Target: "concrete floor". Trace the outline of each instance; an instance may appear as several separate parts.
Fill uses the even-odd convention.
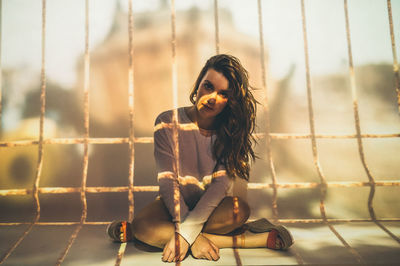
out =
[[[222,249],[220,261],[214,262],[202,260],[196,260],[189,256],[183,261],[182,265],[239,265],[238,260],[243,265],[290,265],[303,264],[326,265],[352,265],[358,263],[356,257],[347,249],[343,245],[327,226],[312,224],[288,225],[296,241],[290,250],[285,252],[269,250],[264,248],[256,249],[239,249],[236,257],[233,249]],[[346,241],[363,259],[363,263],[373,265],[379,264],[384,265],[400,265],[400,244],[372,222],[368,222],[358,223],[348,223],[334,224],[335,228]],[[67,244],[69,238],[76,226],[53,226],[37,225],[33,229],[2,265],[54,265]],[[85,225],[72,246],[62,265],[114,265],[116,260],[120,245],[109,240],[105,235],[106,225]],[[120,265],[167,265],[161,261],[161,251],[144,251],[138,248],[132,243],[128,243]],[[0,226],[0,255],[4,254],[9,247],[13,244],[26,229],[27,225],[19,226]],[[400,222],[385,222],[384,224],[395,236],[400,236]]]

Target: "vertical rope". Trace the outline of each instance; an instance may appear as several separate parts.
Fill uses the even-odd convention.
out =
[[[125,252],[127,244],[127,242],[123,243],[122,244],[121,242],[120,247],[118,251],[117,259],[115,263],[115,266],[119,266],[122,260],[122,258]]]
[[[129,221],[133,221],[134,211],[134,197],[133,193],[134,179],[134,164],[135,160],[134,135],[134,121],[133,117],[134,113],[134,76],[133,55],[134,57],[133,48],[133,19],[132,4],[132,0],[129,0],[129,12],[128,10],[129,22],[128,28],[129,34],[129,60],[128,83],[129,112],[130,122],[130,129],[129,142],[130,154],[129,177]]]
[[[179,180],[180,170],[179,161],[180,163],[179,153],[179,149],[178,114],[177,107],[178,109],[178,99],[177,76],[176,47],[176,23],[175,4],[175,0],[171,0],[171,38],[172,60],[172,79],[173,101],[173,115],[172,119],[173,125],[172,131],[173,129],[174,153],[175,160],[174,167],[174,171],[176,174],[176,182],[174,182],[174,195],[175,215],[177,222],[175,222],[175,257],[179,257],[180,251],[180,242],[178,241],[179,237],[180,227],[180,191],[178,186]],[[176,265],[180,265],[180,261],[176,261]]]
[[[355,256],[359,263],[363,261],[361,257],[356,250],[352,248],[336,230],[327,220],[325,209],[324,201],[326,197],[327,189],[327,184],[326,179],[323,173],[320,165],[318,152],[316,143],[315,130],[312,97],[311,84],[309,63],[308,44],[307,36],[306,19],[305,11],[304,0],[301,0],[301,5],[302,23],[303,29],[304,51],[305,55],[306,77],[308,108],[309,119],[311,138],[313,158],[314,164],[320,178],[320,189],[321,193],[320,198],[320,211],[323,221],[330,229],[348,250]]]
[[[216,54],[219,54],[220,52],[220,48],[219,31],[219,25],[218,8],[218,0],[214,0],[214,13],[215,31],[215,42]]]
[[[40,112],[39,140],[38,145],[38,157],[36,173],[32,191],[35,208],[35,217],[30,225],[17,241],[10,248],[0,259],[0,264],[4,262],[18,246],[26,236],[30,233],[34,226],[40,219],[41,209],[39,198],[39,189],[40,179],[42,171],[44,152],[43,142],[44,138],[44,128],[46,96],[46,56],[45,52],[46,36],[46,0],[42,0],[42,23],[41,27],[42,31],[41,42],[41,51],[42,55],[41,60],[41,88],[40,101],[41,105]]]
[[[258,0],[258,13],[259,29],[260,59],[262,79],[263,88],[265,91],[264,107],[266,124],[266,139],[267,157],[270,169],[271,169],[271,174],[273,193],[272,203],[273,217],[275,221],[278,220],[278,215],[277,200],[278,196],[277,189],[277,179],[272,154],[271,144],[270,127],[270,117],[268,97],[268,88],[266,78],[265,55],[264,47],[263,22],[262,7],[261,0]],[[293,248],[294,254],[299,265],[305,264],[303,260],[299,253]]]
[[[174,107],[172,117],[173,126],[172,130],[173,130],[174,152],[175,162],[173,166],[176,174],[175,179],[176,177],[176,182],[174,182],[174,209],[176,219],[175,226],[175,258],[179,257],[180,251],[180,242],[178,241],[179,237],[181,216],[180,218],[180,193],[179,184],[180,168],[179,145],[179,134],[178,129],[179,125],[178,116],[178,110]],[[180,261],[176,261],[176,265],[180,265]]]
[[[88,143],[89,135],[89,98],[90,76],[90,65],[89,42],[89,0],[85,0],[85,37],[84,72],[84,128],[85,132],[84,137],[84,152],[83,161],[82,178],[81,185],[80,198],[82,206],[82,211],[80,223],[76,228],[70,238],[67,246],[64,251],[57,260],[56,265],[60,265],[64,260],[71,247],[84,224],[86,220],[87,216],[86,186],[88,166],[88,157],[89,141]]]
[[[129,148],[130,154],[129,173],[128,177],[129,187],[128,195],[129,205],[129,214],[128,220],[132,222],[134,215],[134,173],[135,153],[134,138],[134,117],[133,119],[134,111],[134,78],[133,55],[134,57],[133,48],[133,19],[132,4],[132,0],[129,0],[128,7],[128,35],[129,39],[128,48],[129,54],[128,85],[128,94],[129,116]],[[121,262],[126,249],[127,243],[121,243],[120,247],[115,264],[117,266],[119,266]]]
[[[263,89],[265,90],[264,109],[265,112],[266,134],[267,157],[270,169],[271,169],[271,175],[273,190],[272,207],[274,220],[278,220],[277,195],[277,179],[272,154],[271,147],[270,124],[270,117],[268,97],[268,90],[266,78],[265,55],[264,47],[263,28],[263,24],[262,9],[261,0],[258,0],[258,12],[259,30],[260,52],[260,59],[262,79]]]
[[[233,248],[234,256],[237,266],[241,266],[243,265],[238,251],[238,247],[242,247],[238,244],[238,235],[234,235],[232,236],[233,244]],[[233,210],[233,216],[234,224],[237,224],[239,220],[238,213],[239,215],[239,206],[238,197],[233,197],[233,207],[232,212]],[[244,248],[243,245],[242,248]]]
[[[39,197],[38,193],[43,163],[44,149],[43,150],[44,130],[45,111],[46,97],[46,53],[45,55],[46,47],[45,48],[46,40],[46,0],[42,0],[42,47],[41,54],[42,52],[41,69],[41,92],[40,97],[41,107],[40,124],[40,128],[38,148],[38,162],[36,174],[36,178],[34,186],[33,193],[35,199],[36,209],[36,217],[35,222],[39,221],[40,215],[40,206]]]
[[[384,231],[390,235],[395,240],[400,243],[400,239],[392,233],[389,230],[376,220],[376,215],[373,206],[373,200],[375,192],[376,185],[375,180],[368,166],[366,161],[365,156],[361,134],[361,130],[359,114],[357,94],[354,67],[352,54],[352,50],[350,30],[348,9],[348,5],[347,0],[344,0],[345,23],[346,29],[346,33],[348,52],[349,64],[349,68],[350,82],[352,94],[353,106],[353,111],[354,115],[355,125],[358,147],[360,159],[368,178],[370,186],[370,191],[367,204],[371,219]]]
[[[175,0],[171,0],[171,40],[172,60],[172,77],[173,107],[174,109],[178,108],[178,99],[177,80],[177,75],[176,44],[176,23],[175,4]]]
[[[359,152],[360,158],[369,180],[370,185],[371,189],[368,201],[368,208],[370,215],[373,220],[376,220],[376,216],[373,207],[373,200],[375,189],[375,181],[366,163],[363,148],[360,125],[356,87],[354,68],[352,53],[352,49],[351,42],[349,22],[348,11],[347,0],[344,0],[345,24],[346,28],[347,46],[348,49],[349,67],[350,83],[352,95],[353,105],[353,109],[355,124],[356,133]]]
[[[397,59],[396,47],[395,40],[393,23],[392,14],[391,0],[387,0],[388,15],[390,31],[391,41],[393,60],[393,68],[395,79],[395,86],[397,94],[397,98],[398,110],[400,113],[400,82],[399,67]]]

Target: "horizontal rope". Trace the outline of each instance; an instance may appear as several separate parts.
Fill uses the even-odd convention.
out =
[[[276,186],[278,188],[315,188],[319,187],[322,183],[312,182],[303,182],[299,183],[277,183]],[[372,185],[368,182],[349,182],[346,181],[342,182],[330,182],[324,183],[329,187],[359,187],[370,186]],[[273,188],[273,184],[265,183],[249,183],[248,185],[248,189],[254,189]],[[400,181],[378,181],[373,184],[376,186],[400,186]]]
[[[39,187],[39,193],[44,194],[60,194],[77,193],[81,193],[81,187]],[[88,193],[99,193],[120,192],[128,192],[130,187],[128,186],[123,186],[121,187],[86,187],[85,192]],[[32,189],[9,189],[7,190],[0,190],[0,196],[21,195],[27,195],[32,193]],[[134,186],[133,189],[134,192],[158,192],[158,186]]]
[[[324,224],[324,219],[278,219],[277,222],[281,224]],[[78,225],[81,223],[78,221],[74,222],[39,222],[34,225],[40,226],[71,226]],[[363,219],[328,219],[326,220],[330,223],[341,223],[374,222],[371,218]],[[0,226],[15,226],[28,225],[32,222],[0,222]],[[108,225],[113,221],[100,221],[98,222],[84,222],[83,225],[99,226],[104,225]],[[381,222],[400,222],[400,217],[398,218],[386,218],[378,219],[375,221]]]
[[[129,138],[88,138],[87,140],[89,144],[129,144]],[[85,144],[85,138],[52,138],[50,139],[46,139],[42,142],[45,144]],[[24,146],[37,145],[39,141],[35,140],[16,140],[18,141],[0,142],[0,147],[7,147]],[[134,141],[136,143],[153,143],[153,137],[143,137],[141,138],[135,138]]]
[[[81,193],[81,187],[40,187],[38,190],[39,193],[44,194],[56,194]],[[85,192],[90,193],[128,192],[130,188],[129,186],[121,186],[119,187],[86,187]],[[291,188],[317,188],[322,184],[315,182],[303,182],[299,183],[277,183],[275,187],[284,189]],[[327,187],[367,187],[372,185],[368,182],[348,182],[330,182],[326,183]],[[32,189],[5,189],[0,191],[0,196],[17,196],[28,195],[32,193]],[[159,188],[158,186],[133,186],[133,192],[158,192]],[[248,189],[256,189],[273,188],[274,185],[269,183],[248,183]],[[388,187],[389,186],[400,186],[400,181],[378,181],[373,184],[376,186]]]
[[[88,144],[129,144],[129,138],[88,138]],[[84,144],[86,139],[82,138],[51,138],[43,140],[43,144]],[[4,141],[0,142],[0,147],[10,147],[23,146],[38,145],[39,141],[37,140],[16,140],[14,141]],[[295,134],[275,133],[271,133],[270,135],[272,139],[284,140],[285,139],[307,139],[311,138],[311,134]],[[314,138],[325,139],[348,139],[357,138],[356,134],[337,135],[317,134]],[[390,134],[361,134],[361,138],[396,138],[400,137],[400,133],[394,133]],[[154,143],[153,137],[139,137],[134,139],[134,143]],[[262,133],[253,134],[258,138],[264,138],[266,134]]]

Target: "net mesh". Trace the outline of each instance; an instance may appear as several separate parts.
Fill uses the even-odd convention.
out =
[[[267,160],[271,173],[271,182],[263,183],[249,183],[247,187],[251,190],[272,189],[272,217],[275,222],[286,224],[301,223],[319,223],[327,226],[343,245],[355,258],[360,263],[364,262],[362,257],[340,234],[334,227],[334,223],[373,222],[392,238],[400,244],[400,239],[381,223],[391,221],[399,222],[400,218],[377,218],[374,207],[374,198],[376,187],[400,187],[400,181],[396,180],[388,181],[377,181],[372,174],[366,161],[363,140],[370,138],[399,138],[400,134],[366,134],[361,132],[356,83],[353,61],[348,5],[347,0],[344,0],[345,28],[349,63],[348,67],[352,96],[355,134],[329,135],[315,133],[314,111],[309,60],[309,52],[305,6],[304,0],[300,0],[306,72],[306,79],[308,115],[310,130],[309,134],[295,134],[271,133],[269,104],[267,96],[263,105],[266,119],[265,126],[265,132],[256,134],[257,139],[265,139]],[[158,186],[134,186],[135,143],[141,143],[146,144],[153,143],[153,137],[135,137],[134,128],[134,54],[133,50],[134,34],[132,0],[128,1],[128,12],[129,58],[128,75],[129,137],[123,138],[89,138],[89,89],[90,85],[89,16],[89,0],[85,0],[85,26],[84,81],[84,136],[79,138],[44,138],[44,130],[46,103],[46,0],[42,0],[41,65],[40,123],[38,140],[0,141],[0,148],[9,148],[23,146],[38,146],[38,152],[36,172],[33,186],[29,189],[4,189],[0,191],[1,197],[31,195],[35,206],[35,215],[32,222],[1,222],[0,226],[15,226],[23,224],[29,225],[19,238],[11,245],[7,252],[1,255],[0,263],[4,262],[32,230],[35,225],[72,225],[76,226],[64,250],[55,264],[60,265],[64,260],[83,226],[84,225],[100,225],[109,224],[109,221],[90,222],[86,220],[87,216],[87,204],[86,195],[92,193],[128,193],[129,208],[128,213],[129,220],[133,220],[135,192],[158,192]],[[89,156],[89,144],[129,144],[129,163],[128,186],[110,187],[95,187],[86,185]],[[359,156],[368,180],[363,182],[346,181],[338,182],[328,182],[321,166],[317,145],[317,139],[357,139]],[[44,155],[44,146],[53,144],[69,145],[74,144],[84,145],[82,174],[80,187],[39,187]],[[275,140],[306,139],[310,141],[314,166],[319,176],[319,182],[307,182],[289,183],[279,182],[275,169],[274,159],[271,150],[271,142]],[[369,195],[366,202],[370,217],[365,219],[335,219],[327,217],[325,209],[326,194],[329,188],[347,188],[350,187],[369,187]],[[320,191],[320,219],[279,219],[278,204],[278,192],[282,189],[305,189],[317,187]],[[41,211],[39,194],[66,194],[70,193],[79,193],[82,207],[81,220],[76,222],[39,222]],[[178,108],[177,67],[177,46],[175,12],[175,1],[171,0],[171,37],[172,91],[174,108]],[[262,1],[258,0],[258,17],[261,78],[263,91],[267,91],[268,87],[265,60],[262,6]],[[397,60],[392,13],[391,0],[387,0],[387,4],[393,61],[393,68],[399,107],[400,111],[399,69]],[[220,30],[218,11],[218,0],[214,1],[215,53],[220,53]],[[116,260],[116,266],[121,263],[127,244],[121,244]],[[178,126],[177,113],[175,112],[173,122],[175,142],[178,138]],[[176,211],[179,217],[179,189],[175,188]],[[242,264],[238,249],[233,249],[237,266]],[[303,260],[294,246],[294,253],[299,264],[303,264]],[[2,108],[2,91],[0,86],[0,119]],[[176,144],[175,155],[179,163],[179,148]],[[176,232],[179,233],[179,223],[176,223]],[[176,249],[179,253],[179,242],[176,242]],[[2,12],[2,1],[0,1],[0,12]],[[178,164],[175,169],[180,169]],[[239,240],[235,238],[234,242]]]

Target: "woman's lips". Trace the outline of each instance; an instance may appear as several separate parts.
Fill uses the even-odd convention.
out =
[[[203,104],[204,107],[208,110],[212,111],[213,109],[213,108],[206,104]]]

